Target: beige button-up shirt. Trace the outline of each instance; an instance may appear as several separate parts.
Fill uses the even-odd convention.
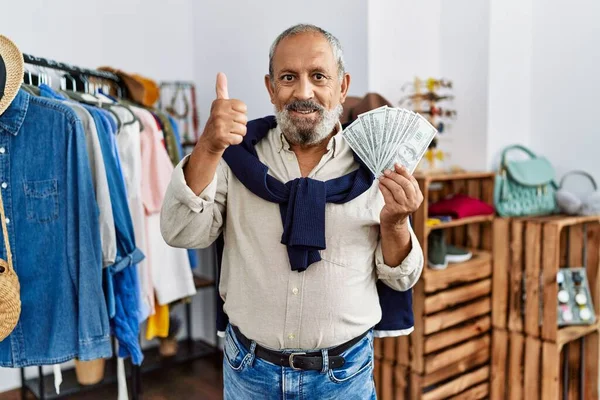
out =
[[[263,200],[251,192],[233,175],[226,162],[221,160],[213,180],[200,195],[196,196],[186,184],[182,168],[189,159],[185,158],[175,169],[163,205],[161,217],[161,231],[166,242],[172,246],[188,248],[207,248],[223,231],[225,242],[219,291],[224,301],[224,309],[233,325],[238,326],[242,333],[262,346],[274,349],[315,349],[335,346],[356,337],[378,323],[382,317],[375,283],[379,278],[395,290],[408,290],[416,283],[423,269],[423,253],[411,228],[412,249],[401,265],[392,267],[385,265],[380,244],[379,217],[385,201],[375,181],[371,189],[349,202],[342,204],[327,203],[325,229],[326,249],[321,251],[322,261],[313,264],[304,272],[291,271],[286,246],[280,243],[283,230],[279,205]],[[295,155],[279,129],[275,128],[255,146],[260,160],[269,167],[269,174],[283,183],[301,177],[301,172]],[[324,181],[342,176],[358,168],[352,150],[338,133],[329,142],[327,152],[310,174],[310,178]]]

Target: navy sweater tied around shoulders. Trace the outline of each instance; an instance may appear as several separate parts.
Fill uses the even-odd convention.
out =
[[[371,187],[375,177],[355,153],[354,158],[359,165],[358,169],[343,176],[323,182],[309,178],[297,178],[284,184],[268,174],[268,167],[259,160],[255,146],[272,129],[276,127],[276,118],[271,116],[250,121],[247,126],[247,133],[240,145],[229,147],[222,156],[234,175],[248,190],[265,200],[279,204],[283,228],[281,243],[286,246],[290,262],[291,269],[300,273],[321,259],[319,251],[326,248],[325,235],[325,206],[327,202],[340,204],[353,200]],[[375,331],[387,331],[386,336],[398,336],[413,328],[414,320],[412,308],[412,291],[395,291],[379,280],[376,285],[382,310],[382,318],[374,328]],[[224,331],[229,321],[223,310],[223,303],[221,297],[217,295],[218,301],[217,326],[218,331]],[[226,244],[221,237],[217,244],[218,262],[220,265],[223,248]]]

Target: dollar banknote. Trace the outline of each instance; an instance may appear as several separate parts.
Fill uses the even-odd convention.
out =
[[[409,110],[384,106],[359,115],[355,121],[343,130],[342,135],[353,150],[375,176],[380,176],[387,169],[392,169],[394,164],[398,163],[406,167],[408,171],[412,174],[427,150],[437,131],[425,117]]]

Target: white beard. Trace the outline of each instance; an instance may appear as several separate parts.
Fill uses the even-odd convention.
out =
[[[318,112],[317,120],[300,120],[290,115],[290,111],[285,107],[280,111],[275,108],[275,114],[277,122],[282,132],[290,144],[303,145],[314,145],[319,143],[329,136],[338,122],[343,110],[342,104],[338,104],[333,110],[327,110],[320,106],[320,111]]]

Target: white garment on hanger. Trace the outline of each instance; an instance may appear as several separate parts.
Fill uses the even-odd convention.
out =
[[[154,289],[147,246],[144,209],[142,199],[142,188],[141,183],[142,167],[140,143],[140,125],[138,121],[133,121],[134,117],[130,111],[121,106],[110,107],[119,118],[122,124],[116,139],[119,156],[121,163],[121,168],[126,187],[128,204],[133,224],[136,246],[146,257],[137,266],[138,279],[141,297],[140,308],[140,322],[146,320],[148,316],[154,314]]]
[[[167,245],[162,236],[160,229],[160,212],[165,193],[174,169],[163,142],[163,135],[151,113],[146,110],[138,108],[133,109],[143,126],[140,136],[142,165],[142,198],[146,216],[145,221],[146,227],[147,255],[149,260],[157,303],[164,305],[186,297],[193,296],[196,292],[188,256],[186,249],[176,248]]]

